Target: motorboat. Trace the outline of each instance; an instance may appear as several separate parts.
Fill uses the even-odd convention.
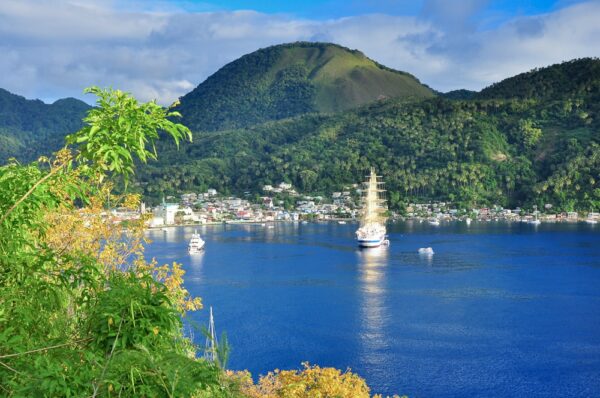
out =
[[[418,253],[424,255],[433,255],[434,253],[433,249],[431,247],[427,247],[425,248],[420,248],[418,249]]]
[[[435,226],[439,226],[440,224],[439,220],[435,218],[433,218],[428,221],[430,225]]]
[[[196,229],[190,240],[188,247],[188,253],[191,254],[195,254],[200,253],[204,250],[205,242],[197,232],[197,230]]]

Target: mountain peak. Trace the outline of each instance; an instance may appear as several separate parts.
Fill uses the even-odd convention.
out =
[[[267,47],[243,56],[223,67],[188,94],[181,98],[179,110],[183,115],[185,123],[194,130],[216,130],[249,126],[269,120],[275,120],[312,112],[334,112],[352,108],[384,98],[427,98],[435,95],[432,90],[422,84],[412,75],[385,67],[366,57],[362,52],[346,48],[336,44],[312,42],[298,42]]]

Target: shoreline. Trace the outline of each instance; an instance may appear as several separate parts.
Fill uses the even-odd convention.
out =
[[[335,218],[337,219],[305,220],[300,220],[296,221],[290,220],[252,221],[238,220],[232,220],[215,222],[195,223],[177,224],[149,227],[145,228],[150,231],[185,227],[196,227],[220,225],[272,225],[278,223],[303,224],[310,223],[338,223],[358,224],[360,220],[349,218]],[[494,222],[521,223],[531,224],[532,220],[528,219],[489,218],[483,218],[479,219],[472,219],[471,222],[486,223]],[[577,219],[553,219],[549,220],[539,219],[541,224],[546,224],[565,223],[574,224],[583,223],[591,225],[595,225],[597,223],[591,223],[585,218]],[[433,218],[429,217],[413,217],[409,218],[398,218],[390,219],[388,223],[406,222],[410,221],[422,223],[427,223]],[[457,223],[466,223],[466,219],[452,218],[438,218],[438,222]]]

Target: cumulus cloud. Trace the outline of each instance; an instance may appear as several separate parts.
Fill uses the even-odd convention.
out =
[[[501,79],[532,68],[579,57],[600,55],[600,24],[600,3],[596,1],[573,5],[547,14],[514,18],[499,26],[483,29],[476,19],[486,0],[470,0],[460,3],[460,7],[447,7],[448,2],[439,0],[425,1],[421,14],[414,16],[366,15],[319,21],[247,11],[215,12],[187,12],[166,7],[150,10],[133,7],[124,8],[106,1],[21,0],[17,2],[0,2],[0,86],[29,98],[55,99],[67,96],[81,97],[82,88],[92,85],[117,87],[131,92],[143,100],[157,99],[165,105],[186,93],[225,64],[244,54],[269,45],[301,40],[330,41],[363,51],[366,55],[387,66],[409,72],[433,88],[442,91],[459,88],[478,89]]]

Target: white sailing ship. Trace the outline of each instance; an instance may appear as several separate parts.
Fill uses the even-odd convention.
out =
[[[363,206],[359,228],[356,232],[356,236],[360,247],[377,247],[383,244],[388,244],[386,237],[386,229],[385,224],[387,219],[386,215],[387,209],[383,195],[385,191],[382,187],[384,183],[379,180],[373,168],[371,168],[369,179],[363,184],[366,185],[363,196]]]
[[[196,254],[201,252],[204,250],[205,242],[197,232],[197,230],[195,230],[195,231],[191,238],[188,246],[188,250],[189,254]]]

